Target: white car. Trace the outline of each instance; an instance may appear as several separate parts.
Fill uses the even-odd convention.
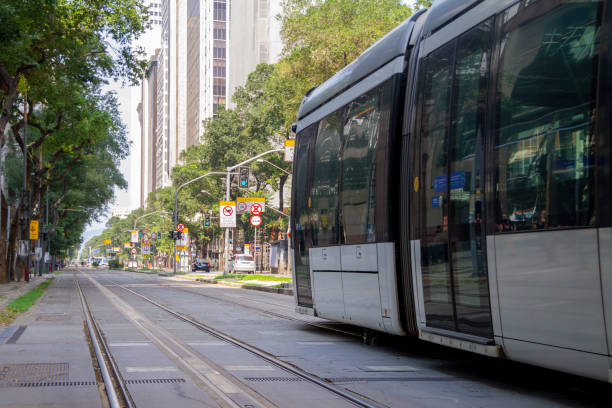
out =
[[[240,254],[235,256],[232,266],[232,272],[249,272],[254,273],[256,269],[255,261],[252,255],[244,255]]]

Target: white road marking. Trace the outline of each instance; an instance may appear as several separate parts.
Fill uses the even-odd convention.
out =
[[[330,342],[322,342],[313,341],[309,342],[297,342],[297,344],[304,345],[333,345],[336,343]]]
[[[207,342],[192,342],[186,343],[190,346],[225,346],[229,344],[219,341],[209,341]]]
[[[126,367],[126,371],[129,373],[144,372],[167,372],[172,371],[174,372],[179,370],[175,367]]]
[[[125,342],[123,343],[110,343],[110,346],[113,347],[131,347],[144,346],[148,346],[152,344],[149,342]]]
[[[390,372],[397,372],[414,371],[418,371],[418,369],[414,367],[410,366],[365,366],[365,370],[363,371],[369,371]]]
[[[224,368],[229,371],[274,371],[274,367],[270,366],[225,366]]]

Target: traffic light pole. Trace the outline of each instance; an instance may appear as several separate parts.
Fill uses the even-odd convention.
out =
[[[239,167],[250,163],[262,157],[272,153],[281,152],[285,150],[284,148],[274,149],[257,155],[233,166],[226,167],[227,174],[226,175],[226,201],[231,201],[231,195],[230,176],[232,171]],[[229,228],[225,228],[225,252],[224,273],[227,274],[229,273],[230,250],[229,235]]]
[[[186,186],[194,182],[211,175],[225,175],[225,172],[209,172],[205,174],[197,177],[191,180],[180,185],[177,189],[175,193],[173,216],[173,228],[176,228],[178,221],[178,195],[181,189]],[[176,276],[177,271],[176,250],[176,240],[175,238],[173,248],[174,248],[173,255],[173,272]]]

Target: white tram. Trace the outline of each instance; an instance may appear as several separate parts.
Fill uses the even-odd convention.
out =
[[[498,356],[612,382],[612,239],[611,176],[612,2],[603,0],[439,0],[430,10],[416,14],[363,53],[359,58],[304,97],[297,119],[293,188],[292,240],[297,311],[397,335],[406,335],[491,356]]]

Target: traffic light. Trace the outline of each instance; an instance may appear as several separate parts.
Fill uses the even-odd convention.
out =
[[[175,239],[175,235],[176,231],[172,230],[168,233],[168,238],[171,239],[175,240],[173,239]]]
[[[179,240],[183,239],[183,233],[178,231],[176,231],[176,238],[174,239]]]
[[[205,215],[205,221],[204,225],[207,227],[209,227],[211,224],[211,219],[210,215],[206,214],[208,215]]]
[[[240,167],[239,170],[239,187],[244,187],[242,188],[248,187],[250,168],[248,167]]]

